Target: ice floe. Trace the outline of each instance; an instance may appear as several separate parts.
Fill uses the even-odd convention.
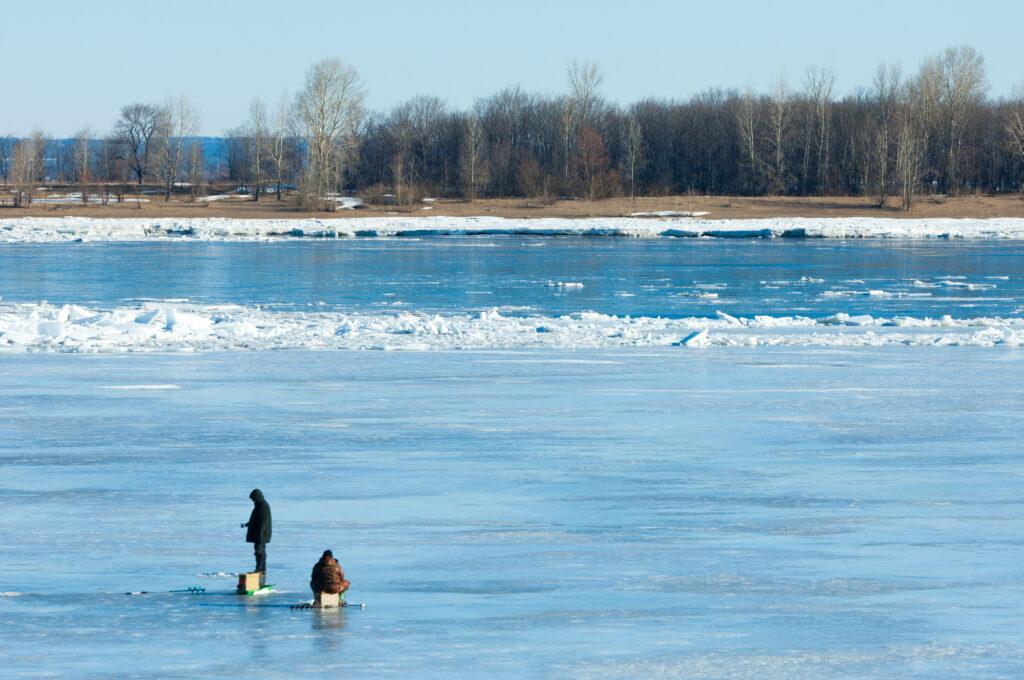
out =
[[[709,317],[670,318],[617,316],[585,311],[560,316],[510,315],[494,307],[473,313],[442,315],[415,311],[343,312],[314,307],[311,311],[286,311],[243,305],[155,304],[93,309],[74,305],[0,302],[0,352],[145,352],[240,351],[295,349],[354,350],[436,350],[545,348],[712,347],[771,346],[858,346],[913,345],[1024,346],[1024,317],[939,318],[838,313],[822,317],[757,315],[740,318],[720,311]],[[113,385],[106,389],[174,389],[173,385]]]
[[[706,348],[709,344],[709,333],[707,329],[699,330],[691,333],[677,343],[673,343],[678,346],[682,346],[698,348]]]

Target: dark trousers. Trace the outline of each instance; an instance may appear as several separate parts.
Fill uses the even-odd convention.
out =
[[[256,564],[255,571],[257,572],[266,573],[266,544],[257,542],[258,543],[254,543],[254,551]]]

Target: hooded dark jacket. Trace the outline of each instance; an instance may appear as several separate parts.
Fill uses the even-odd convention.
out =
[[[259,489],[254,489],[249,496],[255,503],[248,522],[246,537],[246,541],[250,543],[267,543],[271,542],[272,526],[271,510],[262,493]]]
[[[350,586],[337,560],[330,556],[324,555],[312,569],[310,585],[314,591],[330,593],[341,593]]]

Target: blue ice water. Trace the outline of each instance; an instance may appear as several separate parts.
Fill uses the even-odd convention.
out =
[[[837,313],[971,318],[985,316],[1020,316],[1024,300],[1024,242],[1012,241],[761,240],[713,241],[664,239],[475,237],[408,240],[281,241],[269,243],[171,242],[22,245],[0,245],[0,294],[6,301],[89,304],[110,307],[131,304],[141,298],[187,298],[194,303],[262,304],[289,310],[315,305],[326,310],[362,311],[409,310],[447,314],[509,306],[505,314],[559,315],[586,310],[618,315],[678,317],[709,316],[718,308],[735,316],[786,315],[824,316]],[[548,282],[584,283],[584,288],[549,287]],[[884,291],[894,297],[868,297],[870,290]],[[701,293],[717,293],[715,300],[698,297]],[[958,284],[976,284],[971,291]]]
[[[1022,442],[1024,352],[1012,348],[904,348],[441,352],[263,352],[197,355],[2,355],[0,372],[0,668],[13,677],[296,677],[439,677],[668,678],[711,677],[1012,677],[1024,675]],[[7,300],[123,305],[139,298],[158,298],[370,310],[401,300],[411,309],[451,312],[506,305],[548,314],[589,310],[636,315],[847,313],[975,316],[1020,314],[1023,244],[1011,242],[712,242],[492,238],[342,242],[81,244],[0,247],[0,294]],[[229,593],[234,581],[201,575],[252,566],[242,529],[253,485],[264,489],[275,513],[268,567],[281,592],[246,602]],[[324,548],[334,548],[354,585],[349,599],[368,603],[362,611],[291,611],[287,605],[308,597],[309,568]],[[990,283],[985,289],[915,288],[931,298],[821,297],[843,287],[911,292],[914,280]],[[124,596],[123,591],[173,589],[206,585],[207,595]],[[548,288],[548,281],[583,281],[583,289]],[[721,294],[713,304],[688,295],[703,289]]]
[[[1024,354],[1020,351],[906,348],[891,350],[734,350],[729,352],[249,353],[190,356],[5,356],[0,411],[0,590],[24,594],[0,599],[0,663],[15,675],[99,676],[133,670],[143,676],[241,677],[343,674],[349,677],[893,677],[1013,677],[1023,670],[1021,440]],[[264,489],[275,514],[268,569],[283,592],[247,602],[228,593],[234,583],[196,574],[247,568],[252,558],[237,524],[247,517],[251,486]],[[368,603],[366,611],[296,612],[284,606],[307,597],[308,570],[324,548],[334,548],[354,585],[349,599]],[[211,595],[123,596],[121,591],[182,589],[195,583],[211,588]],[[177,385],[163,390],[107,389],[134,385]]]

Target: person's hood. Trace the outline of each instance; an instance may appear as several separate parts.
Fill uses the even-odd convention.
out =
[[[257,503],[266,502],[263,493],[258,489],[253,489],[249,495],[250,499]]]

